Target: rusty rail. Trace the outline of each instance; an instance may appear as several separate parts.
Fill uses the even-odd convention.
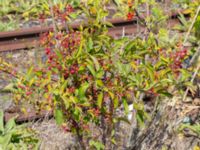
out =
[[[39,40],[40,34],[50,31],[53,28],[51,27],[32,27],[34,28],[24,29],[23,29],[15,31],[1,32],[0,35],[0,52],[10,51],[24,49],[36,47],[39,45]],[[118,29],[119,31],[119,27],[135,24],[136,19],[129,21],[122,19],[114,19],[110,20],[107,21],[111,22],[114,26],[118,27],[117,31]],[[77,29],[80,25],[80,23],[74,23],[70,25],[73,29]],[[113,29],[115,33],[116,31],[115,27],[110,29],[112,30]],[[112,32],[110,32],[109,33],[112,35]]]
[[[40,120],[46,118],[52,118],[53,116],[53,112],[51,111],[43,111],[39,112],[39,113],[34,111],[33,109],[31,112],[25,113],[19,112],[21,111],[15,112],[5,112],[4,115],[4,121],[7,122],[10,120],[8,119],[15,118],[15,122],[18,124],[31,121],[35,121]]]
[[[24,49],[33,48],[39,46],[39,38],[41,33],[44,33],[49,31],[53,28],[51,27],[34,27],[32,28],[24,29],[13,31],[4,32],[0,32],[0,52],[10,51]],[[137,22],[137,18],[135,18],[132,20],[127,20],[120,18],[118,19],[108,19],[107,21],[113,24],[114,27],[109,28],[109,35],[113,36],[114,37],[118,37],[122,35],[122,31],[124,31],[124,35],[129,35],[137,32],[138,27]],[[178,23],[179,22],[178,17],[178,13],[172,13],[169,18],[170,18],[168,24],[170,24],[172,26]],[[80,25],[80,23],[72,23],[71,26],[74,29],[78,28]],[[140,25],[140,30],[142,30],[145,28]],[[87,25],[87,24],[88,23],[84,24]]]

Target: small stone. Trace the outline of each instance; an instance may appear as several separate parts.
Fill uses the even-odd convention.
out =
[[[190,117],[186,117],[183,119],[183,123],[188,124],[186,123],[191,123],[191,118]]]
[[[187,98],[183,101],[186,102],[188,103],[193,101],[194,100],[190,97],[185,97]]]
[[[200,98],[196,98],[193,100],[193,104],[197,106],[200,106]]]

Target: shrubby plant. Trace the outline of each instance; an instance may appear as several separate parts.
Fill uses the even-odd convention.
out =
[[[168,96],[170,97],[179,92],[183,91],[186,86],[192,86],[188,80],[192,74],[183,64],[191,53],[189,48],[185,48],[182,44],[183,39],[175,40],[171,43],[169,31],[161,27],[155,30],[157,18],[161,18],[157,24],[163,24],[166,19],[161,9],[157,8],[153,8],[153,14],[142,19],[137,9],[142,3],[136,3],[133,1],[115,1],[116,7],[124,6],[123,9],[127,11],[126,19],[131,20],[135,17],[139,18],[141,23],[146,26],[147,32],[147,36],[143,38],[139,37],[130,38],[126,37],[120,37],[116,39],[108,35],[108,28],[113,26],[111,23],[106,21],[105,18],[109,13],[104,6],[111,4],[110,0],[99,1],[97,0],[89,0],[74,7],[68,3],[64,6],[52,5],[49,8],[54,23],[52,31],[46,33],[41,36],[41,45],[45,49],[46,59],[45,64],[39,64],[30,68],[25,73],[13,69],[12,66],[1,59],[0,71],[8,74],[14,77],[13,87],[9,90],[13,91],[14,101],[18,104],[31,103],[38,111],[45,110],[50,110],[54,112],[54,116],[58,124],[67,132],[72,132],[77,136],[81,149],[86,149],[90,147],[101,149],[109,148],[117,143],[115,139],[116,124],[121,121],[129,122],[126,117],[129,112],[128,105],[133,104],[138,124],[143,125],[145,121],[149,118],[144,109],[142,98],[146,95],[151,95],[158,99]],[[79,26],[76,30],[71,28],[68,22],[71,17],[73,19],[80,15],[84,16],[87,23]],[[99,132],[100,136],[93,136],[90,126],[94,126]],[[122,105],[125,112],[123,116],[118,116],[117,111]],[[55,23],[60,19],[65,25],[65,30]],[[43,14],[40,19],[44,19],[48,17]],[[153,5],[158,3],[154,2],[149,4]]]

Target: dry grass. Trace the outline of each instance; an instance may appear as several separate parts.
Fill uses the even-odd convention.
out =
[[[73,133],[67,133],[62,130],[56,123],[54,119],[49,119],[51,120],[46,119],[44,120],[31,123],[30,127],[37,132],[41,140],[41,143],[40,150],[79,150],[78,145],[77,139],[71,134]],[[121,123],[118,129],[116,136],[116,141],[117,145],[113,145],[111,149],[119,150],[123,150],[125,149],[124,146],[126,143],[126,136],[129,132],[129,130],[127,124]],[[92,136],[96,137],[98,133],[96,127],[91,127]]]
[[[62,129],[57,126],[55,121],[53,119],[49,120],[45,119],[47,120],[41,121],[43,122],[37,121],[39,122],[34,122],[31,126],[39,135],[39,136],[41,139],[41,143],[40,150],[66,150],[71,149],[77,145],[75,137],[73,137],[71,133],[65,133]]]

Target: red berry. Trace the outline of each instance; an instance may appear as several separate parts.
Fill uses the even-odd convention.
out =
[[[50,48],[46,48],[45,51],[46,54],[49,55],[51,50]]]
[[[69,73],[67,69],[64,74],[64,78],[67,79],[69,75]]]
[[[44,13],[40,13],[42,14],[39,14],[39,19],[43,24],[46,18],[45,14]]]
[[[70,132],[71,131],[66,125],[62,125],[62,129],[66,132]]]
[[[185,53],[183,52],[181,52],[179,56],[180,56],[181,60],[182,59],[185,57]]]
[[[75,88],[74,87],[70,87],[72,88],[69,88],[69,93],[74,93],[75,92]]]
[[[133,19],[134,15],[134,12],[129,12],[127,15],[127,20],[129,20],[129,21]]]
[[[50,63],[53,59],[53,55],[50,55],[49,57]]]
[[[66,8],[67,12],[70,13],[74,11],[73,7],[71,5],[67,5]]]
[[[71,74],[75,74],[73,73],[77,72],[73,69],[71,69],[70,72]]]
[[[27,97],[28,96],[32,94],[32,93],[33,92],[29,91],[27,92],[26,93]]]
[[[24,86],[20,85],[18,85],[18,88],[20,88],[24,90],[26,88]]]
[[[56,35],[56,39],[59,40],[62,38],[63,34],[62,33],[59,33]]]
[[[50,65],[48,68],[49,72],[52,68]]]
[[[62,66],[59,66],[57,67],[60,72],[62,70]]]

